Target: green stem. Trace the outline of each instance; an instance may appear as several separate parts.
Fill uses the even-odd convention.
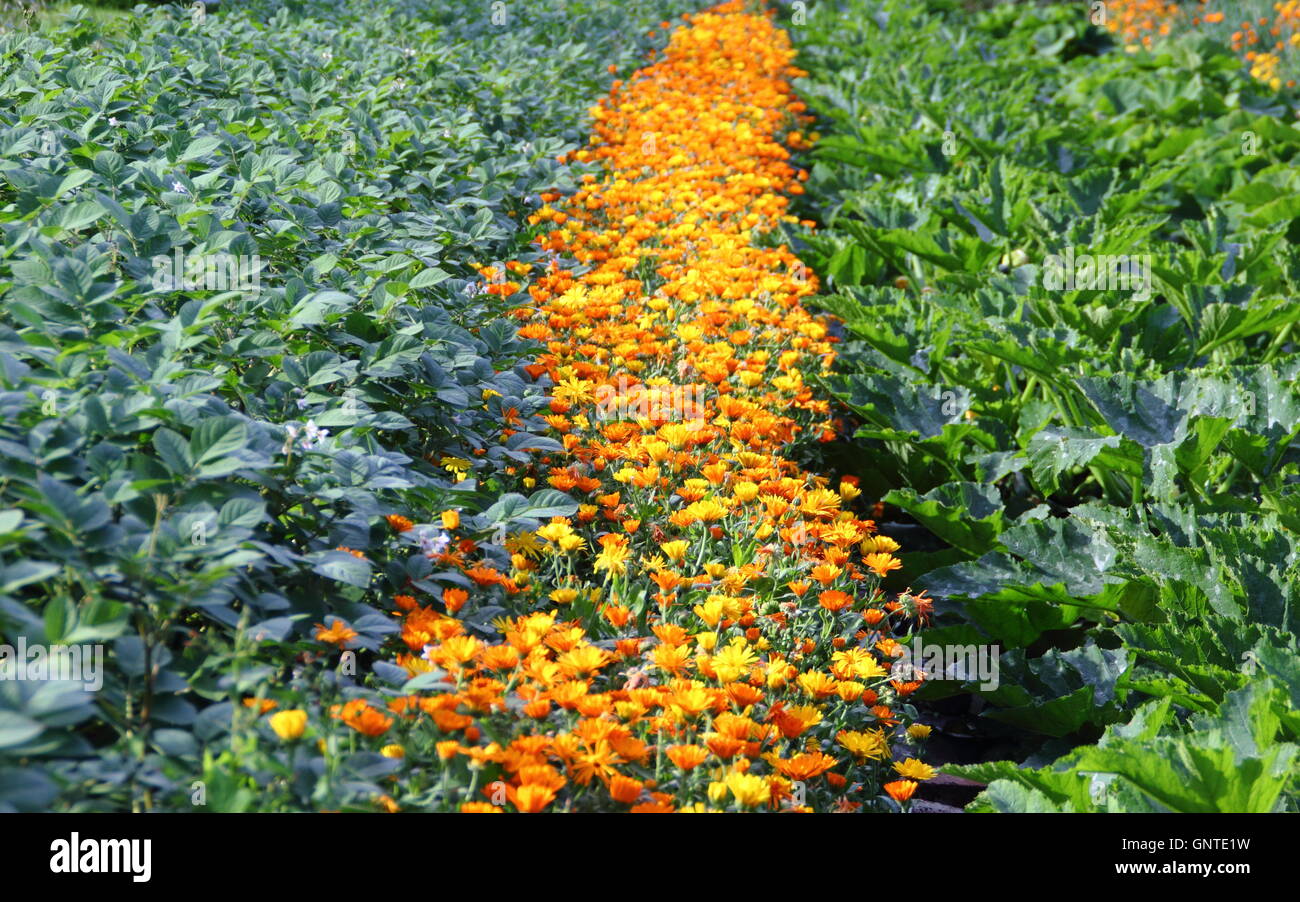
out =
[[[1292,322],[1286,324],[1269,345],[1261,359],[1260,363],[1267,363],[1279,352],[1289,338],[1296,323]]]

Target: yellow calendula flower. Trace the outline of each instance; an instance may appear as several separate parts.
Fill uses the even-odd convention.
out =
[[[817,517],[829,517],[837,512],[842,499],[838,493],[825,489],[810,489],[800,500],[800,509],[805,515]]]
[[[571,526],[567,523],[562,521],[553,521],[536,530],[536,535],[548,541],[555,542],[560,538],[567,535],[571,535],[573,531]]]
[[[463,481],[467,476],[470,469],[472,469],[472,464],[468,461],[461,458],[446,456],[441,459],[440,463],[441,467],[451,473],[457,482]]]
[[[888,676],[890,671],[865,649],[858,649],[862,653],[853,659],[851,673],[854,678],[869,681],[882,679]]]
[[[609,653],[589,644],[584,644],[565,653],[557,659],[557,663],[565,675],[571,678],[581,678],[600,670],[610,659]]]
[[[595,400],[594,383],[576,378],[570,378],[561,382],[552,389],[552,396],[563,403],[576,405],[581,404],[589,404]]]
[[[876,759],[881,758],[888,754],[888,743],[883,731],[875,730],[862,732],[845,730],[838,733],[836,738],[838,743],[858,759]]]
[[[767,804],[771,797],[771,788],[766,778],[751,774],[743,773],[730,773],[724,782],[726,787],[741,806],[752,808]]]
[[[932,767],[914,758],[908,758],[901,762],[895,762],[894,768],[900,776],[912,780],[923,781],[932,779],[935,773]]]
[[[680,566],[684,561],[686,552],[689,546],[689,542],[685,540],[672,540],[661,545],[659,550],[671,561]]]
[[[682,511],[683,516],[690,518],[694,522],[710,523],[723,519],[727,515],[728,509],[725,503],[719,499],[714,498],[697,501],[691,504]]]
[[[694,606],[693,611],[710,629],[715,629],[725,614],[725,607],[721,600],[716,598],[711,598],[703,604]]]
[[[707,793],[709,800],[716,804],[721,804],[725,802],[729,793],[729,789],[727,783],[719,781],[715,781],[710,783],[707,789]]]
[[[887,536],[875,536],[863,540],[860,544],[860,549],[864,555],[879,553],[890,554],[899,550],[900,546],[896,541]]]
[[[753,650],[746,644],[744,639],[740,638],[716,653],[712,659],[712,665],[718,679],[723,682],[732,682],[736,680],[743,674],[748,673],[750,669],[758,660],[757,656]]]
[[[299,709],[279,711],[268,719],[272,729],[279,738],[284,741],[295,741],[303,736],[308,722],[307,712]]]
[[[526,531],[506,537],[505,548],[513,554],[522,555],[527,558],[535,560],[539,558],[543,549],[543,544],[538,540],[538,536],[535,532]]]
[[[630,556],[630,550],[625,536],[608,534],[601,539],[602,550],[596,559],[593,565],[596,571],[605,573],[610,577],[626,575],[627,569],[627,562]]]
[[[797,681],[803,693],[816,699],[820,699],[835,693],[837,681],[827,674],[820,672],[807,672],[799,674]]]

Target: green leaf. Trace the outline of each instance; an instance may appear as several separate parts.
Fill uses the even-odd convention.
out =
[[[22,561],[6,565],[0,565],[0,594],[12,592],[24,586],[44,580],[58,573],[60,569],[57,565],[42,561]]]
[[[1074,761],[1077,769],[1116,774],[1134,785],[1138,790],[1169,810],[1179,812],[1225,813],[1260,813],[1273,811],[1290,778],[1289,771],[1296,758],[1296,745],[1277,745],[1262,756],[1237,760],[1233,748],[1218,731],[1204,736],[1183,738],[1162,737],[1147,741],[1088,748]]]
[[[965,808],[968,813],[1058,813],[1075,810],[1065,808],[1054,802],[1044,793],[1038,789],[1026,786],[1021,783],[1008,780],[997,780],[992,783]]]
[[[163,427],[155,431],[152,441],[153,445],[163,462],[172,473],[178,475],[189,475],[194,471],[195,462],[190,443],[174,431]]]
[[[290,328],[300,328],[305,326],[318,325],[325,321],[326,316],[347,310],[356,305],[356,299],[350,295],[337,291],[320,291],[307,296],[297,303],[290,314],[289,324]]]
[[[536,492],[530,498],[516,493],[507,493],[482,513],[489,523],[504,524],[524,520],[541,520],[556,517],[567,517],[577,513],[578,503],[563,492],[552,489],[547,489]]]
[[[1060,476],[1079,467],[1087,467],[1109,450],[1111,468],[1141,476],[1141,459],[1123,453],[1121,436],[1101,436],[1090,430],[1048,426],[1034,434],[1029,443],[1027,455],[1036,484],[1047,494],[1055,494],[1061,487]]]
[[[894,489],[882,499],[886,504],[894,504],[906,511],[937,536],[952,545],[972,555],[982,554],[998,545],[998,537],[1006,525],[1001,497],[995,487],[966,482],[947,483],[919,497],[912,489]]]
[[[1057,811],[1064,810],[1087,811],[1093,808],[1089,790],[1090,780],[1084,775],[1045,768],[1023,767],[1009,761],[995,761],[970,765],[945,765],[941,772],[988,785],[986,790],[968,807],[966,811]]]
[[[451,277],[450,274],[436,267],[428,267],[420,272],[410,280],[409,285],[411,288],[420,289],[431,287],[440,283]]]
[[[198,475],[210,478],[229,474],[245,465],[235,453],[244,449],[248,439],[248,427],[240,417],[227,416],[205,419],[196,427],[191,436],[189,447]]]
[[[368,588],[371,580],[371,565],[369,561],[360,559],[344,551],[331,550],[319,553],[314,558],[313,571],[329,579],[362,588]]]
[[[0,510],[0,537],[17,531],[24,519],[22,511],[10,509],[12,510]]]
[[[13,711],[0,710],[0,748],[10,748],[21,746],[40,735],[44,730],[44,726],[39,722]]]
[[[220,138],[209,136],[197,138],[189,143],[180,158],[183,161],[193,160],[210,155],[222,147],[222,142]]]

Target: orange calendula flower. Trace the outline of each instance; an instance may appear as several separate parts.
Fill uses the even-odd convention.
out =
[[[863,561],[877,576],[884,577],[891,571],[902,568],[902,563],[890,554],[886,553],[872,553],[864,556]]]
[[[631,609],[621,605],[608,605],[601,610],[602,615],[610,624],[616,628],[621,628],[627,625],[632,619],[632,613]]]
[[[819,604],[824,608],[833,612],[838,612],[852,605],[854,600],[852,596],[844,592],[837,590],[827,590],[820,593],[819,598]]]
[[[364,699],[354,699],[340,707],[335,705],[333,714],[350,727],[366,736],[376,737],[386,732],[393,725],[393,718],[372,707]]]
[[[538,813],[554,801],[556,794],[555,790],[546,786],[535,784],[527,784],[517,788],[513,786],[507,785],[505,792],[511,804],[521,813]]]
[[[641,781],[617,773],[608,780],[607,785],[610,796],[614,801],[629,805],[635,803],[641,796],[643,789],[643,785]]]
[[[401,533],[408,531],[414,527],[414,523],[409,518],[398,515],[391,514],[385,515],[385,519],[390,527],[394,532]]]
[[[789,759],[776,761],[776,767],[781,773],[793,780],[805,781],[810,780],[821,775],[839,762],[833,757],[820,752],[801,753]]]
[[[833,564],[820,564],[813,568],[811,575],[818,582],[823,585],[828,585],[836,580],[843,571],[840,567]]]
[[[668,748],[666,753],[670,760],[680,769],[689,771],[702,764],[710,752],[701,746],[693,745],[676,745]]]
[[[409,612],[418,606],[418,602],[416,598],[409,595],[400,594],[394,596],[393,601],[398,610],[404,612]]]
[[[456,614],[464,605],[467,601],[469,596],[467,591],[463,589],[455,587],[450,587],[443,590],[442,599],[445,607],[449,614]]]
[[[360,634],[345,625],[342,620],[336,618],[328,628],[321,624],[316,624],[315,638],[319,641],[337,645],[342,648],[346,648],[348,643]]]
[[[502,808],[489,802],[470,801],[462,803],[459,809],[460,813],[504,813]]]
[[[911,799],[919,784],[911,780],[900,780],[884,784],[883,787],[890,797],[901,804]]]

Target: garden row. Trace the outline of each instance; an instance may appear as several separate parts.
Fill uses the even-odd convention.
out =
[[[786,195],[801,192],[803,174],[788,162],[805,119],[790,87],[793,50],[765,15],[734,1],[695,15],[673,34],[661,60],[620,82],[595,109],[592,143],[575,158],[601,166],[575,195],[536,211],[540,245],[556,262],[518,268],[534,303],[516,311],[522,335],[545,344],[539,363],[554,385],[547,422],[564,447],[521,473],[581,500],[576,513],[505,538],[513,555],[508,573],[463,542],[436,560],[475,583],[434,598],[404,597],[400,667],[414,677],[398,696],[358,686],[348,702],[358,723],[400,747],[411,770],[390,795],[391,807],[471,811],[897,810],[934,771],[914,756],[928,735],[907,699],[922,684],[892,669],[894,650],[928,614],[925,599],[881,593],[880,579],[898,566],[895,543],[876,534],[852,475],[832,483],[799,467],[828,432],[829,399],[812,385],[834,359],[826,328],[800,305],[817,285],[788,249],[758,247],[754,238],[791,217]],[[488,612],[502,612],[493,632],[477,629]]]
[[[539,348],[500,313],[520,302],[502,271],[475,267],[504,259],[540,260],[527,220],[550,190],[571,190],[581,166],[561,166],[556,158],[586,142],[586,106],[608,86],[609,68],[627,70],[663,39],[658,23],[690,6],[673,0],[627,4],[518,0],[507,4],[310,2],[249,4],[221,13],[143,7],[105,32],[83,14],[50,33],[0,32],[0,632],[8,646],[104,645],[103,685],[95,695],[68,681],[0,681],[0,808],[192,808],[197,780],[208,811],[250,807],[277,767],[278,739],[257,720],[269,695],[323,711],[349,670],[371,680],[370,655],[395,637],[394,593],[442,591],[428,553],[446,549],[450,521],[480,537],[477,555],[508,565],[510,554],[493,536],[546,515],[576,512],[577,502],[549,488],[534,494],[509,468],[562,445],[547,430],[545,368],[531,368]],[[368,804],[396,762],[331,734],[324,754],[298,755],[291,780],[298,808]],[[321,659],[314,623],[354,631],[347,661]],[[417,524],[395,546],[382,515],[398,509]]]
[[[823,382],[843,400],[855,442],[840,466],[862,475],[861,488],[932,533],[932,550],[906,554],[895,584],[923,587],[934,595],[936,620],[927,642],[996,646],[1000,651],[1000,686],[935,680],[917,697],[938,708],[954,693],[976,693],[985,705],[974,728],[1009,760],[945,769],[990,784],[971,810],[1257,811],[1297,809],[1296,743],[1300,735],[1300,448],[1300,359],[1295,330],[1300,213],[1295,184],[1300,135],[1268,85],[1251,79],[1230,47],[1198,33],[1126,53],[1079,6],[1006,6],[972,14],[960,3],[847,0],[819,5],[789,24],[810,77],[797,83],[826,136],[816,145],[805,210],[826,226],[797,236],[796,252],[829,281],[821,304],[845,322],[836,375]]]

